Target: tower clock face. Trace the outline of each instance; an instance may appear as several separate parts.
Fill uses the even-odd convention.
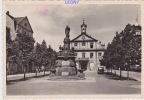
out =
[[[84,34],[82,37],[83,41],[85,38]]]

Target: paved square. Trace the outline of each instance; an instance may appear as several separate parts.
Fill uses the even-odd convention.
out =
[[[126,80],[117,80],[109,79],[107,75],[102,74],[100,75],[95,72],[85,72],[86,76],[86,79],[84,80],[78,80],[60,81],[56,81],[48,80],[48,76],[37,78],[30,78],[29,80],[16,82],[12,82],[8,85],[7,86],[7,95],[71,95],[76,94],[80,95],[81,94],[86,95],[95,94],[139,94],[141,93],[141,89],[140,88],[141,84],[140,81]]]

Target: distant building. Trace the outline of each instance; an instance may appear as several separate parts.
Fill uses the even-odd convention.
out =
[[[134,26],[135,34],[136,35],[141,35],[141,30],[142,30],[141,26],[138,22],[138,18],[136,18],[136,23],[134,24],[135,28]]]
[[[23,33],[31,37],[33,37],[33,31],[28,19],[25,15],[25,17],[14,17],[11,15],[10,14],[8,10],[6,13],[6,30],[9,30],[10,31],[11,39],[14,40],[17,38],[17,34],[21,34]],[[23,72],[23,67],[21,66],[19,66],[15,63],[10,63],[8,64],[7,65],[8,69],[10,73],[10,74],[19,73]],[[35,70],[34,69],[32,66],[34,65],[31,63],[29,63],[29,67],[27,68],[27,72]],[[21,51],[19,51],[19,54],[21,54]]]
[[[71,48],[73,47],[77,57],[76,58],[76,65],[78,69],[93,70],[97,70],[97,67],[101,66],[100,63],[100,61],[99,61],[102,57],[104,53],[105,49],[105,44],[102,44],[101,42],[89,35],[88,34],[86,30],[87,26],[84,21],[83,19],[83,24],[81,26],[81,34],[75,38],[71,40]]]
[[[14,17],[11,15],[10,14],[8,10],[6,13],[6,27],[10,29],[11,37],[13,41],[16,37],[16,34],[26,33],[26,35],[33,37],[33,31],[30,24],[28,19],[27,16],[23,17]]]

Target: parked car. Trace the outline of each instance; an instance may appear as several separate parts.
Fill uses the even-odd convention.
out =
[[[100,74],[104,74],[104,67],[98,67],[97,73]]]

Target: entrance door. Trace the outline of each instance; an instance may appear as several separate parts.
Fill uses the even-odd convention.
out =
[[[83,69],[87,70],[87,61],[81,61],[81,69]]]

